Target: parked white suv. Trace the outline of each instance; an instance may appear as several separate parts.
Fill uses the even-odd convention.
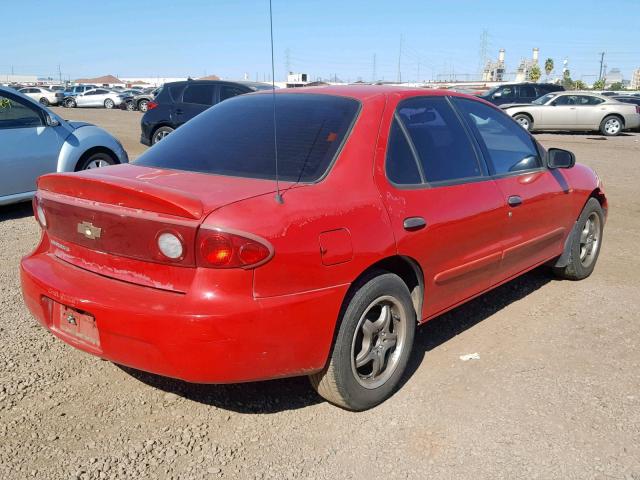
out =
[[[37,101],[41,104],[45,106],[53,105],[57,105],[61,102],[63,95],[42,87],[26,87],[19,90],[19,92]]]

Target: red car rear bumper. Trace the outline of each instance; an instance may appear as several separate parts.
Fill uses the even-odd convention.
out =
[[[196,293],[180,294],[137,285],[100,276],[69,264],[48,253],[34,253],[21,261],[21,280],[24,299],[29,309],[42,325],[65,342],[79,349],[123,365],[162,375],[200,383],[231,383],[307,374],[323,369],[328,356],[341,303],[349,285],[291,295],[256,299],[249,295],[210,294],[205,297]],[[99,346],[94,346],[55,327],[52,318],[52,301],[89,313],[94,317],[99,337]]]

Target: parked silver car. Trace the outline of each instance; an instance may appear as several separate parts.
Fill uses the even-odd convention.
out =
[[[65,98],[64,102],[64,106],[68,108],[83,107],[103,107],[109,109],[120,106],[126,97],[124,94],[103,88],[95,88],[76,95]]]
[[[640,124],[640,107],[623,103],[609,97],[589,92],[554,92],[543,96],[535,100],[532,104],[500,106],[524,128],[530,131],[551,130],[578,131],[600,131],[603,135],[610,136],[618,135],[624,130],[637,128]]]
[[[0,205],[12,203],[30,199],[35,192],[36,179],[41,175],[54,172],[70,172],[128,162],[128,156],[120,142],[107,132],[98,127],[87,123],[67,121],[45,108],[36,101],[8,88],[0,87]]]

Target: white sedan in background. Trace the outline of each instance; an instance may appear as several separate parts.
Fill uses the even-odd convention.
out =
[[[573,92],[567,91],[550,93],[539,98],[530,104],[516,104],[502,105],[501,108],[512,117],[524,128],[530,131],[553,130],[576,131],[600,131],[603,136],[614,136],[619,134],[624,130],[634,129],[640,127],[640,106],[626,104],[606,96],[589,92]]]
[[[68,96],[64,101],[64,106],[68,108],[83,107],[101,107],[111,109],[120,105],[124,100],[126,96],[120,93],[103,88],[95,88],[76,95]]]
[[[45,106],[53,105],[57,105],[61,102],[63,95],[55,92],[46,88],[40,87],[26,87],[19,90],[19,92],[33,99],[41,104]]]

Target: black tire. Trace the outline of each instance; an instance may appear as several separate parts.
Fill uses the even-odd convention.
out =
[[[46,107],[47,107],[51,104],[50,103],[47,98],[42,97],[39,101],[40,104]]]
[[[64,107],[69,108],[74,108],[77,106],[76,102],[73,98],[69,98],[64,100]]]
[[[101,167],[112,165],[118,163],[114,157],[110,154],[106,152],[96,152],[79,161],[75,171],[79,171],[94,168],[100,168],[95,163],[101,163]]]
[[[167,126],[162,126],[155,130],[152,136],[152,145],[154,145],[160,141],[169,134],[175,130],[171,127]]]
[[[533,120],[529,115],[520,113],[521,114],[516,114],[513,118],[516,122],[526,130],[530,132],[533,126]]]
[[[148,110],[147,103],[148,105],[148,100],[144,99],[138,102],[138,110],[142,112],[146,112]]]
[[[104,101],[104,107],[107,109],[113,109],[115,105],[115,102],[112,100],[108,98]]]
[[[360,411],[371,408],[381,403],[393,394],[404,373],[411,352],[416,324],[416,316],[409,290],[400,277],[391,273],[380,271],[364,279],[352,288],[350,295],[345,299],[337,332],[327,366],[320,372],[309,377],[312,385],[320,395],[330,402],[346,409]],[[379,330],[375,335],[368,335],[369,343],[364,338],[367,321],[371,328],[382,320],[385,304],[388,308],[390,328]],[[391,349],[384,343],[390,338],[383,338],[382,330],[386,331],[386,335],[396,335],[396,341]],[[377,359],[382,364],[382,369],[377,377],[373,373]],[[357,357],[361,357],[366,362],[356,367]],[[367,315],[377,319],[373,324]],[[370,361],[371,372],[368,371]]]
[[[623,132],[624,126],[624,122],[620,117],[613,115],[609,115],[603,119],[600,125],[600,131],[602,135],[607,136],[616,136]]]
[[[136,109],[136,107],[135,102],[131,101],[127,101],[126,104],[126,110],[129,111],[135,111]]]
[[[594,270],[600,251],[603,239],[604,213],[600,204],[596,198],[590,198],[586,204],[575,225],[571,240],[569,260],[566,266],[553,268],[554,273],[561,278],[572,280],[581,280],[588,277]],[[597,216],[597,221],[592,230],[587,224],[594,221]]]

